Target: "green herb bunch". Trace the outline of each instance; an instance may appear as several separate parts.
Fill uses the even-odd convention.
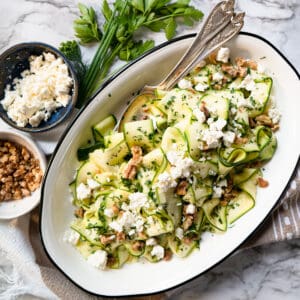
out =
[[[98,48],[89,66],[85,67],[81,60],[80,50],[78,44],[74,41],[62,43],[60,49],[71,61],[75,62],[75,67],[80,75],[80,82],[79,97],[77,105],[79,107],[95,93],[101,83],[107,75],[111,66],[117,57],[122,60],[129,61],[136,58],[154,46],[154,40],[135,41],[134,35],[141,27],[145,27],[155,32],[164,31],[167,39],[171,39],[176,33],[177,22],[179,21],[188,26],[192,26],[195,21],[199,21],[203,16],[202,12],[189,5],[190,0],[179,0],[175,2],[171,2],[171,0],[117,0],[110,6],[106,0],[104,0],[102,6],[101,12],[105,19],[101,30],[97,21],[96,14],[93,8],[79,4],[80,16],[74,23],[75,36],[79,39],[80,44],[85,45],[92,43],[99,43]],[[73,52],[80,54],[74,58]]]

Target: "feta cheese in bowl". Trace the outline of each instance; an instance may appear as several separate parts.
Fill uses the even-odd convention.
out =
[[[54,127],[64,120],[72,110],[77,100],[78,88],[77,78],[72,66],[61,52],[49,45],[34,42],[32,43],[24,43],[13,46],[0,55],[0,115],[3,120],[11,126],[22,131],[33,132],[39,132],[48,130]]]

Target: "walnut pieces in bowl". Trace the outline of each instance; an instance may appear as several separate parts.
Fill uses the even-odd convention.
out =
[[[19,200],[30,195],[40,186],[43,174],[41,170],[39,161],[34,157],[26,147],[10,141],[0,140],[0,202],[5,201]]]
[[[40,201],[40,188],[46,167],[46,160],[44,155],[34,142],[27,136],[10,129],[11,130],[0,130],[0,219],[8,219],[20,216],[32,210]]]

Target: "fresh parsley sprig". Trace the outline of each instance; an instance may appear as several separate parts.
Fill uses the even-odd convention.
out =
[[[79,18],[74,21],[74,27],[75,35],[81,42],[83,44],[100,41],[101,39],[102,33],[98,26],[97,20],[96,18],[96,14],[93,8],[91,7],[89,8],[84,5],[80,3],[78,5],[81,14]]]
[[[63,42],[60,45],[59,50],[65,55],[67,59],[71,61],[75,68],[80,83],[81,82],[82,82],[86,72],[86,67],[83,63],[82,61],[82,57],[80,48],[78,44],[74,39],[73,41],[69,41]]]

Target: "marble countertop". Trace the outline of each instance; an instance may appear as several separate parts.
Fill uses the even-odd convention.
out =
[[[171,299],[181,300],[186,299],[216,300],[221,299],[284,299],[299,299],[300,291],[300,240],[295,240],[268,245],[242,251],[228,259],[216,268],[186,285],[179,290],[171,291],[169,295]],[[9,1],[0,1],[0,52],[16,43],[27,41],[42,41],[57,46],[62,41],[73,38],[72,22],[78,13],[76,0],[13,0]],[[237,0],[237,8],[246,12],[245,26],[243,30],[259,34],[267,39],[283,52],[296,68],[300,71],[300,57],[299,53],[300,35],[300,0]],[[191,2],[206,13],[218,1],[212,0],[195,0]],[[99,8],[101,1],[97,0],[81,0],[80,2]],[[84,59],[88,60],[95,49],[91,48],[84,52]],[[179,29],[178,35],[193,32],[196,29]],[[164,42],[164,34],[156,34],[156,43]]]

